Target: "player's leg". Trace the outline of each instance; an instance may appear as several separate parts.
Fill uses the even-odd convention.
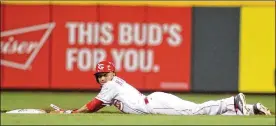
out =
[[[231,110],[227,111],[224,113],[220,115],[227,115],[225,116],[229,115],[227,116],[231,115],[229,116],[238,115],[242,115],[244,114],[240,111],[239,110],[235,111],[229,111]]]
[[[243,115],[249,115],[247,109],[246,110],[246,105],[245,96],[241,93],[234,97],[233,95],[232,97],[219,100],[213,101],[215,100],[208,101],[201,104],[199,104],[193,108],[192,113],[194,115],[222,115],[227,112],[236,112],[236,115],[240,115],[237,112],[238,109],[242,114]]]
[[[147,97],[151,100],[151,104],[150,104],[152,111],[153,114],[159,114],[180,115],[221,115],[227,112],[236,112],[236,115],[240,115],[237,111],[237,110],[241,111],[242,115],[248,115],[248,113],[246,107],[246,103],[244,95],[241,93],[236,96],[232,96],[232,97],[214,101],[215,100],[205,102],[201,104],[197,104],[189,101],[184,100],[178,97],[171,94],[160,92],[155,92]]]
[[[151,113],[156,114],[177,115],[191,115],[191,111],[194,105],[195,107],[196,105],[196,103],[184,100],[174,95],[168,93],[160,92],[155,92],[147,96],[148,100],[149,98],[149,104],[151,111]]]

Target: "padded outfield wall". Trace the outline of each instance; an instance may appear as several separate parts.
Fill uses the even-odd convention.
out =
[[[201,2],[197,1],[181,2],[144,2],[95,2],[91,1],[83,2],[46,1],[34,2],[19,1],[15,2],[1,2],[1,89],[37,89],[54,90],[58,89],[67,90],[99,90],[99,85],[95,84],[93,75],[95,64],[102,59],[112,60],[115,64],[119,75],[141,90],[175,91],[182,92],[235,92],[260,93],[275,93],[275,11],[274,2],[253,2],[245,1],[237,2],[233,1],[223,2],[219,1],[213,2]]]

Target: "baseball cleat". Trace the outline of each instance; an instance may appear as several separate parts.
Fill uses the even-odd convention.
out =
[[[244,115],[249,115],[249,111],[247,110],[246,105],[245,95],[242,93],[240,93],[234,97],[234,104],[236,111],[238,110]]]
[[[260,103],[257,103],[253,105],[254,114],[259,115],[257,114],[262,115],[271,115],[271,113],[269,109]]]

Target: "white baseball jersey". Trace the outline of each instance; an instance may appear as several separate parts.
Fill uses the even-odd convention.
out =
[[[95,97],[100,100],[106,104],[112,104],[116,107],[121,111],[125,113],[140,114],[149,114],[147,113],[155,114],[178,115],[221,115],[231,112],[231,114],[238,115],[235,111],[234,106],[234,97],[213,101],[208,101],[201,104],[196,104],[196,103],[184,100],[174,95],[168,93],[160,92],[155,92],[147,96],[147,97],[139,92],[139,91],[127,83],[127,82],[120,78],[115,76],[112,80],[107,82],[108,83],[103,84],[102,88],[100,93]],[[149,101],[145,103],[145,97]]]
[[[116,107],[121,111],[125,113],[142,114],[148,113],[148,112],[145,105],[145,100],[144,102],[145,95],[142,94],[136,89],[127,83],[127,82],[120,78],[115,76],[116,77],[113,77],[112,81],[109,81],[103,85],[101,90],[100,93],[95,97],[100,100],[106,104],[112,104]]]

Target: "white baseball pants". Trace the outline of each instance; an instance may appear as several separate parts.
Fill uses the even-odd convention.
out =
[[[148,101],[149,101],[147,105],[148,111],[153,114],[157,114],[176,115],[241,115],[241,113],[240,112],[236,113],[234,106],[234,97],[227,98],[219,100],[211,100],[200,104],[196,104],[196,103],[184,100],[174,95],[168,93],[160,92],[155,92],[147,96]]]

